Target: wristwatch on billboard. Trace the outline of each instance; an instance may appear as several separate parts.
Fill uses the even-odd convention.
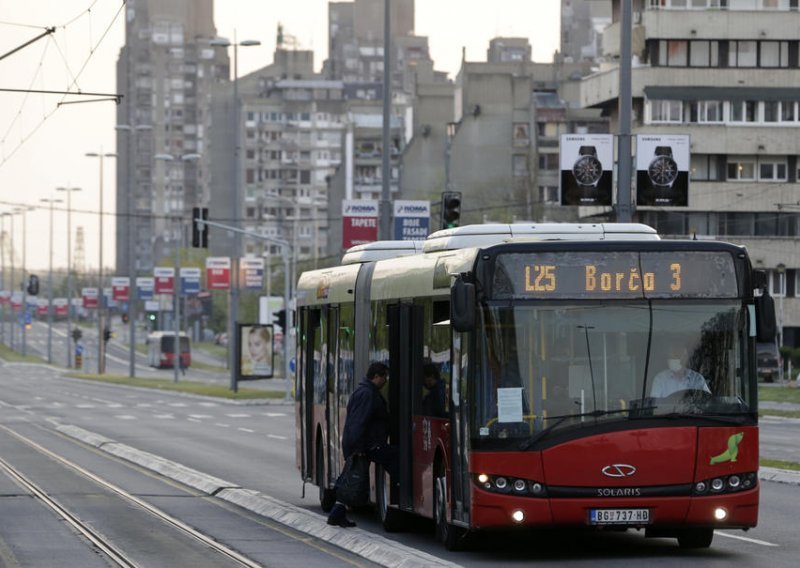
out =
[[[579,156],[572,168],[573,174],[579,186],[595,188],[601,178],[603,169],[601,163],[597,157],[597,152],[595,146],[581,146],[579,149]]]
[[[658,189],[670,189],[678,176],[678,166],[673,157],[671,146],[656,146],[654,153],[654,158],[648,167],[648,175],[654,187]]]

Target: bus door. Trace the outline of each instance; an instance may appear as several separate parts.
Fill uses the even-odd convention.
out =
[[[423,306],[410,304],[397,304],[388,306],[387,319],[389,335],[389,356],[390,378],[389,384],[390,442],[399,448],[399,494],[393,484],[391,501],[399,505],[400,509],[413,510],[412,468],[413,464],[412,437],[412,408],[413,386],[421,381],[423,359],[424,317]]]
[[[315,352],[315,348],[319,345],[320,329],[320,309],[306,309],[301,312],[300,327],[301,340],[300,344],[301,348],[299,363],[298,399],[300,403],[299,425],[301,430],[301,474],[303,479],[312,479],[313,469],[315,461],[314,402]]]
[[[321,354],[325,363],[326,402],[325,407],[325,429],[327,433],[326,447],[328,451],[327,458],[328,467],[327,471],[326,484],[330,481],[331,471],[336,478],[343,464],[339,464],[340,446],[341,435],[339,421],[340,416],[338,398],[340,388],[338,378],[339,311],[338,307],[323,307],[321,325],[327,327],[327,331],[324,335],[326,341],[322,344],[323,349]]]
[[[450,409],[451,431],[450,440],[451,458],[450,462],[451,474],[451,511],[453,524],[465,527],[469,527],[470,495],[469,486],[470,486],[467,433],[467,409],[465,401],[461,400],[461,394],[466,391],[461,386],[469,378],[469,371],[466,365],[462,366],[462,362],[467,362],[468,358],[462,356],[463,352],[468,352],[471,334],[453,332],[451,362],[451,402]]]

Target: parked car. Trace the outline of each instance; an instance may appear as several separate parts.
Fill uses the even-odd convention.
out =
[[[757,346],[757,372],[759,381],[772,382],[779,380],[780,376],[780,371],[781,359],[776,343],[759,343]]]

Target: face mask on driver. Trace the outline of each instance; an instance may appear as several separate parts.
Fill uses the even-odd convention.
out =
[[[681,359],[674,359],[670,358],[672,359],[668,359],[667,364],[668,362],[668,367],[671,371],[676,372],[680,371],[682,367]]]

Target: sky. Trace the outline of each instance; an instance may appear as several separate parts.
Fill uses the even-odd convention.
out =
[[[19,267],[25,255],[26,266],[41,273],[49,268],[51,231],[53,268],[67,267],[67,192],[55,190],[59,187],[81,188],[70,192],[73,260],[76,226],[84,227],[84,254],[87,269],[96,271],[100,256],[100,160],[85,153],[116,153],[116,104],[112,101],[59,105],[61,101],[88,100],[92,98],[49,94],[29,94],[0,91],[0,212],[32,208],[13,216],[15,263]],[[121,0],[0,0],[0,89],[45,90],[112,94],[116,92],[116,61],[124,41],[125,8]],[[559,42],[559,0],[416,0],[415,33],[427,37],[436,69],[456,77],[464,49],[467,61],[485,61],[489,40],[498,36],[526,37],[531,42],[534,62],[550,62]],[[301,49],[314,49],[317,71],[327,55],[327,0],[217,0],[213,7],[218,36],[261,41],[261,46],[238,49],[239,76],[271,64],[278,22],[283,24],[284,32],[295,37]],[[115,268],[114,224],[116,182],[115,157],[103,158],[103,267]],[[8,53],[43,33],[45,27],[55,27],[55,32],[16,52]],[[1,217],[3,229],[11,235],[11,217]],[[52,221],[49,201],[60,198],[63,203],[52,203]]]

